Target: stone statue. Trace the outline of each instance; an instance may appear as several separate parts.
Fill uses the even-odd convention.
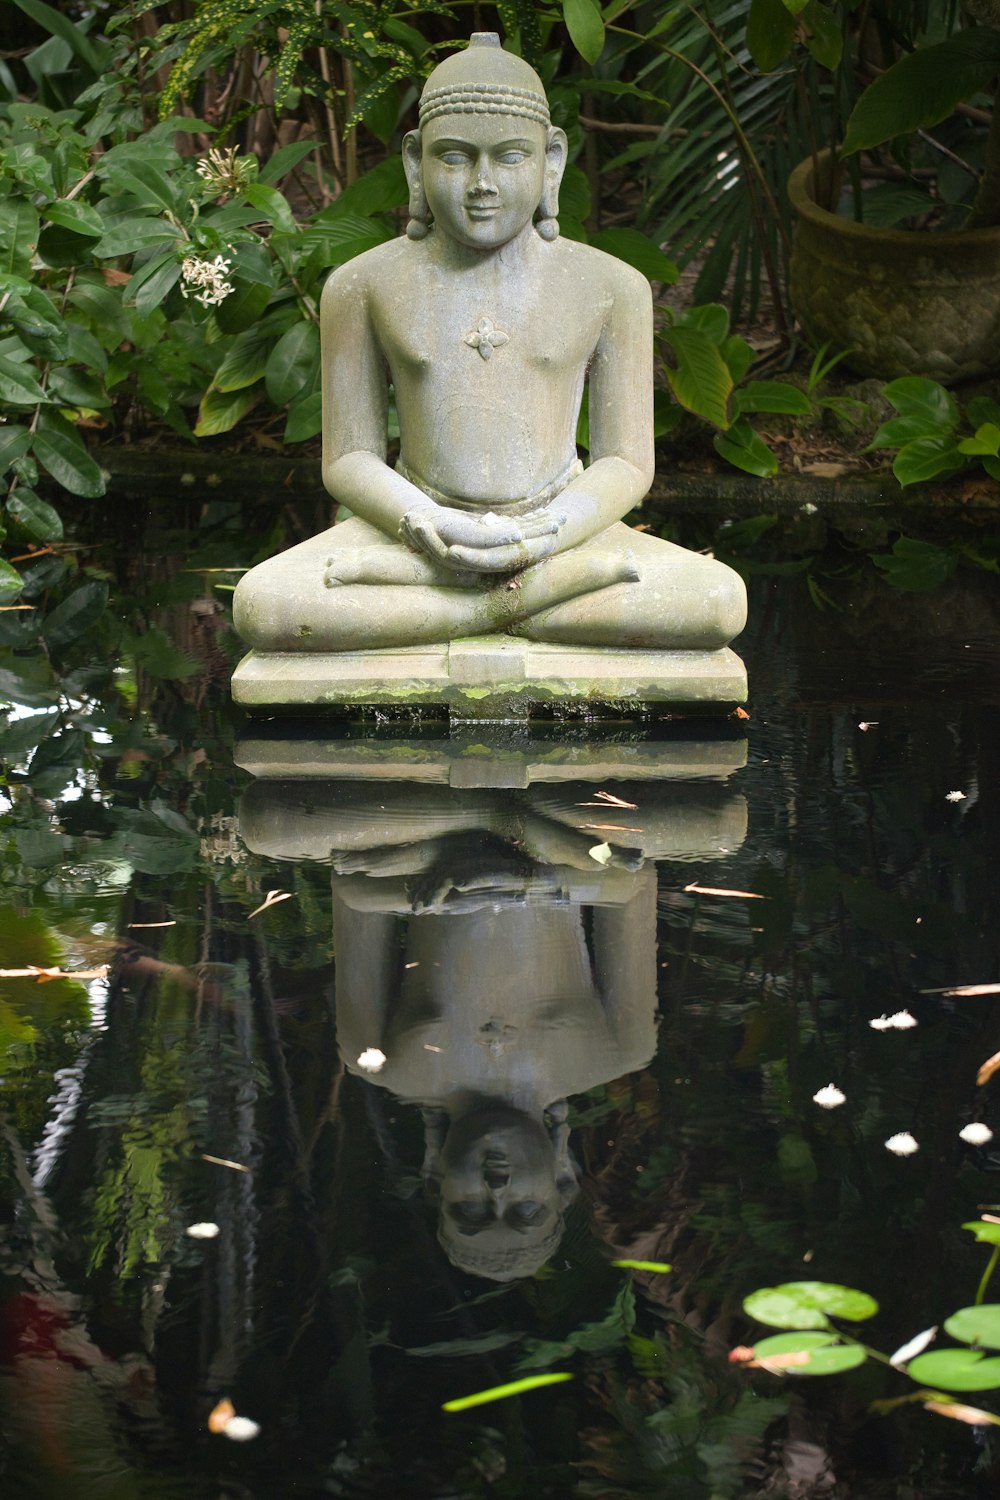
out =
[[[406,235],[366,253],[331,273],[322,298],[324,483],[352,517],[250,571],[233,598],[236,629],[254,649],[234,677],[234,695],[251,707],[280,702],[290,657],[308,654],[295,703],[336,699],[337,654],[410,651],[481,637],[582,648],[580,663],[562,670],[591,684],[582,697],[628,697],[601,653],[644,653],[640,678],[653,698],[685,696],[656,684],[678,653],[704,653],[717,698],[746,696],[742,665],[725,647],[745,623],[745,591],[740,577],[722,564],[621,524],[646,493],[653,477],[651,294],[644,276],[593,247],[560,239],[556,214],[568,143],[552,125],[541,82],[524,60],[502,50],[495,34],[482,33],[432,71],[420,101],[420,128],[403,140],[411,219]],[[530,684],[534,660],[511,649],[501,660],[486,644],[479,688]],[[576,431],[585,381],[589,384],[590,464],[577,458]],[[391,380],[399,419],[400,451],[394,468],[387,463],[387,402]],[[380,676],[369,658],[367,678]]]
[[[617,808],[597,799],[590,781],[532,782],[516,793],[494,785],[488,747],[471,759],[485,770],[484,785],[286,777],[305,747],[297,740],[278,750],[271,780],[258,780],[243,793],[239,823],[247,847],[270,858],[331,862],[337,1037],[346,1068],[422,1110],[425,1142],[423,1180],[438,1209],[438,1237],[454,1265],[500,1282],[531,1274],[555,1251],[577,1182],[569,1141],[567,1099],[645,1066],[655,1050],[657,858],[704,864],[741,845],[746,831],[746,804],[724,781],[734,761],[732,746],[702,746],[699,766],[676,763],[688,779],[614,783]],[[404,758],[414,775],[422,747],[411,743]],[[268,773],[266,757],[258,752],[253,768]]]

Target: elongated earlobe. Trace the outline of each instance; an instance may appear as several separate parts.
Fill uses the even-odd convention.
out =
[[[421,145],[419,133],[414,131],[407,134],[403,143],[403,159],[409,190],[409,220],[405,234],[412,240],[420,240],[427,235],[432,223],[432,217],[423,187],[421,163]]]
[[[559,189],[566,163],[567,141],[564,132],[556,127],[550,127],[547,135],[545,176],[534,227],[543,240],[554,241],[560,233],[558,221],[559,203]]]

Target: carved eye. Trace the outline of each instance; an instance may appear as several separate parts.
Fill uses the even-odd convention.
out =
[[[452,150],[442,153],[437,159],[447,165],[461,166],[465,164],[467,159],[464,153]]]
[[[499,162],[504,165],[517,165],[524,161],[527,157],[527,152],[516,150],[510,150],[503,153],[497,158]]]

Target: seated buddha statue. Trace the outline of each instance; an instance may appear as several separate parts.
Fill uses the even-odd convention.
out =
[[[433,70],[420,99],[420,125],[402,143],[411,204],[407,234],[356,257],[330,274],[321,300],[324,485],[351,517],[249,571],[235,591],[234,625],[256,654],[367,652],[498,635],[571,647],[720,652],[746,623],[743,581],[725,565],[623,524],[653,482],[653,312],[649,283],[634,268],[594,247],[560,238],[556,214],[568,141],[552,124],[540,78],[523,60],[503,50],[496,35],[484,32]],[[576,432],[585,384],[589,387],[589,462],[577,456]],[[399,458],[388,463],[387,418],[390,382],[399,420]]]

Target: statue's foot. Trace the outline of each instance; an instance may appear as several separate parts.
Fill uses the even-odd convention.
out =
[[[350,584],[390,585],[396,584],[437,585],[441,583],[441,570],[429,559],[398,547],[377,546],[336,553],[326,557],[323,581],[327,588]]]

